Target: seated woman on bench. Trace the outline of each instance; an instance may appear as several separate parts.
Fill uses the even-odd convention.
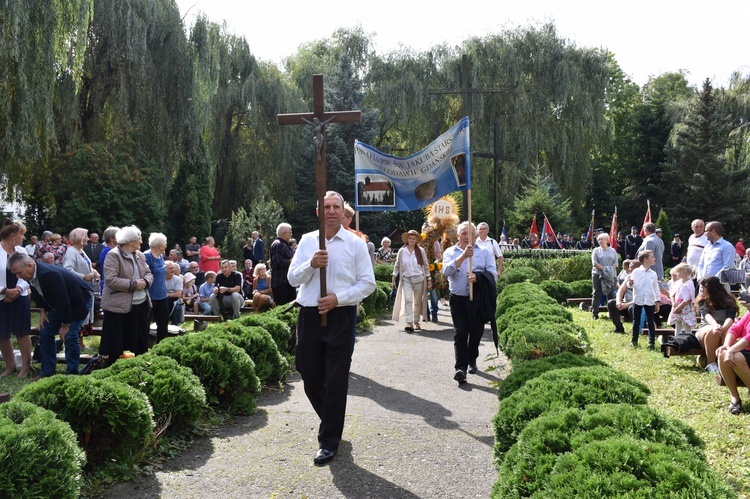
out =
[[[255,266],[254,274],[252,300],[253,308],[254,313],[258,313],[266,308],[271,308],[275,305],[273,297],[273,293],[271,287],[271,280],[265,264],[260,263]]]
[[[742,405],[738,390],[738,377],[745,386],[750,387],[750,331],[750,310],[728,330],[724,344],[717,349],[716,354],[721,375],[730,393],[730,403],[728,409],[731,414],[740,414],[742,410]],[[750,302],[740,301],[744,306],[750,308]]]
[[[707,362],[706,370],[712,373],[720,371],[717,361],[716,349],[725,341],[725,336],[732,326],[738,313],[738,308],[734,297],[727,292],[717,276],[712,276],[701,279],[699,293],[695,301],[699,308],[701,316],[701,321],[696,337],[706,352]]]

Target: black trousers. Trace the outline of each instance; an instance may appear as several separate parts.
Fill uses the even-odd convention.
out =
[[[101,343],[99,352],[103,355],[108,355],[110,364],[116,361],[126,349],[140,356],[148,351],[150,307],[148,301],[133,306],[128,313],[105,312],[103,322]]]
[[[296,290],[286,280],[282,283],[278,283],[272,286],[273,292],[274,300],[277,305],[283,305],[291,302],[296,299]]]
[[[167,298],[159,300],[152,300],[152,314],[151,312],[152,320],[157,324],[157,343],[168,336],[168,325],[170,308]]]
[[[454,349],[455,363],[454,368],[466,371],[469,364],[476,364],[478,356],[478,348],[483,334],[484,324],[476,314],[470,314],[468,308],[469,302],[469,298],[465,296],[451,295],[450,300],[450,309],[455,331],[454,338]]]
[[[335,308],[327,314],[327,326],[321,326],[317,307],[301,307],[297,327],[296,367],[302,376],[305,392],[321,421],[318,434],[318,439],[320,448],[334,451],[338,449],[344,425],[356,314],[356,308],[352,306]]]

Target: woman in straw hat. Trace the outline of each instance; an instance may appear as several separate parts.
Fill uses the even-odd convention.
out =
[[[396,279],[399,275],[398,289],[393,312],[392,319],[397,321],[403,313],[406,317],[407,324],[405,330],[409,332],[421,329],[419,322],[420,316],[427,316],[426,300],[427,296],[427,290],[432,287],[429,269],[429,263],[424,249],[417,244],[422,241],[422,235],[415,230],[410,230],[402,235],[402,239],[405,244],[398,252],[394,268],[391,286],[396,287]]]

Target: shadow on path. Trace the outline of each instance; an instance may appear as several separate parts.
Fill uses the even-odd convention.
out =
[[[336,457],[329,465],[334,485],[345,498],[374,497],[409,499],[419,499],[417,495],[362,468],[355,463],[352,454],[352,445],[347,441],[341,441]]]

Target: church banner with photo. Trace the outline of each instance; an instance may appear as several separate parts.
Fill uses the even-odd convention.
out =
[[[418,153],[405,157],[391,156],[359,141],[355,141],[355,207],[357,211],[411,211],[423,208],[449,193],[460,190],[467,190],[471,188],[469,118],[465,117]]]

